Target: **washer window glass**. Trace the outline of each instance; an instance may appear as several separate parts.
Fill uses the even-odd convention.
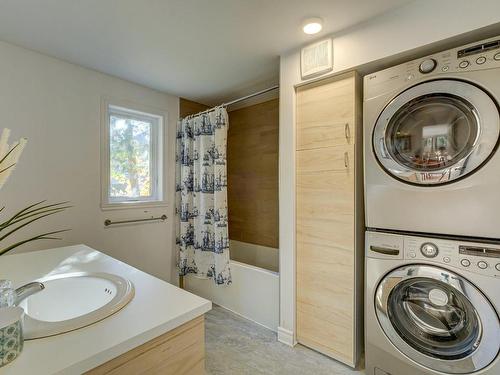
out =
[[[422,171],[430,171],[439,170],[453,165],[471,153],[478,137],[479,128],[478,117],[472,105],[463,99],[452,95],[438,94],[423,96],[410,101],[401,107],[392,118],[388,125],[385,140],[389,153],[399,163],[411,169]]]
[[[481,326],[476,311],[468,299],[455,289],[444,283],[429,279],[421,278],[415,278],[399,283],[389,295],[388,306],[389,317],[394,327],[401,337],[410,345],[419,351],[433,357],[450,360],[464,358],[473,352],[478,346],[481,336]]]

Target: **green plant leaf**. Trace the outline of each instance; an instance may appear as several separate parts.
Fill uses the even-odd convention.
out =
[[[45,214],[41,216],[39,216],[24,223],[13,229],[2,236],[0,238],[0,242],[12,234],[32,223],[41,219],[55,214],[60,212],[62,211],[58,211],[54,212],[50,212]]]
[[[8,248],[2,249],[0,251],[0,255],[3,255],[12,250],[24,244],[35,241],[42,240],[61,240],[61,238],[57,237],[53,237],[50,235],[66,232],[70,230],[71,229],[63,229],[65,230],[61,230],[44,233],[16,243],[7,247]]]
[[[65,204],[70,203],[67,201],[52,204],[39,207],[35,207],[45,202],[45,200],[42,201],[38,202],[29,206],[15,214],[11,218],[4,222],[0,224],[0,230],[5,227],[9,226],[15,220],[23,219],[30,215],[34,213],[38,213],[48,208],[55,207]],[[58,207],[61,208],[63,207]]]
[[[11,148],[4,156],[0,161],[0,166],[7,158],[16,148],[20,146],[20,142],[19,142]]]
[[[64,206],[60,207],[44,210],[29,214],[30,215],[22,215],[24,216],[16,219],[17,220],[10,221],[7,223],[1,223],[0,226],[0,232],[7,228],[7,227],[11,226],[28,219],[28,218],[32,217],[36,217],[36,216],[51,212],[56,213],[62,212],[66,209],[74,207],[72,206]]]

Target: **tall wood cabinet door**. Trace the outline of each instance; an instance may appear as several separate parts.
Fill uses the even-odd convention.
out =
[[[355,95],[355,83],[354,76],[348,78],[334,81],[324,84],[320,82],[311,85],[304,88],[299,88],[297,92],[296,129],[296,149],[299,150],[340,145],[351,144],[355,142],[356,135],[355,122],[355,109],[353,99]]]
[[[296,197],[296,326],[298,342],[303,344],[350,365],[354,365],[354,343],[355,337],[354,316],[354,299],[355,203],[355,138],[346,137],[345,124],[354,121],[354,77],[349,75],[345,78],[310,87],[306,86],[297,92]],[[313,133],[313,123],[321,127],[323,136],[314,141],[309,135]],[[353,125],[350,136],[354,135]]]

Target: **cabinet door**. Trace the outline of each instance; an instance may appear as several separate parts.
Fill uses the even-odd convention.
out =
[[[354,122],[354,76],[349,76],[340,80],[301,89],[297,92],[297,139],[308,139],[312,142],[301,141],[297,143],[296,160],[296,275],[297,340],[301,343],[350,365],[354,365],[354,293],[355,209],[355,138],[345,137],[345,121],[335,120],[340,119]],[[323,137],[314,142],[309,136],[314,131],[310,124],[330,121],[328,126],[322,128]]]
[[[333,81],[325,84],[319,83],[303,88],[299,88],[297,92],[297,104],[296,119],[297,123],[296,138],[296,148],[298,150],[349,144],[354,143],[356,135],[355,123],[355,111],[353,99],[355,94],[355,82],[354,77],[350,78]]]

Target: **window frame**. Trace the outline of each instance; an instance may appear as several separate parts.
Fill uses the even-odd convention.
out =
[[[165,206],[167,203],[165,199],[166,194],[165,171],[163,171],[165,159],[165,146],[166,122],[168,117],[166,112],[160,110],[135,103],[107,98],[103,98],[101,102],[101,210],[149,207]],[[143,121],[146,120],[152,124],[151,135],[150,155],[151,187],[151,195],[145,198],[117,197],[114,198],[110,196],[110,133],[110,116],[114,114],[121,117]]]

